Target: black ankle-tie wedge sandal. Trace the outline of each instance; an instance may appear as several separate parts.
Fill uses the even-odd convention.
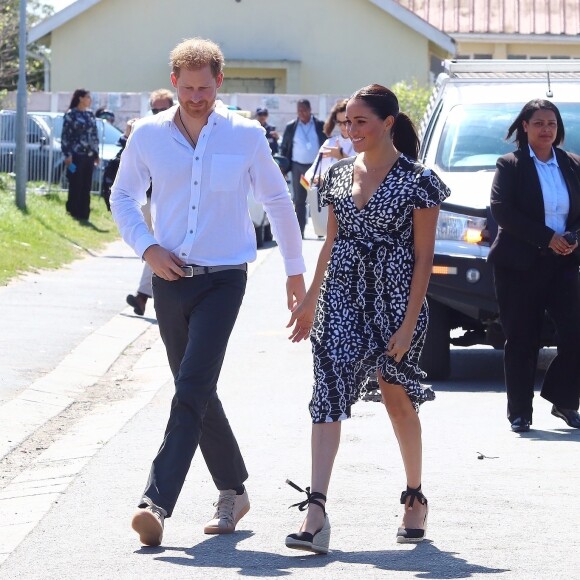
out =
[[[301,511],[305,511],[310,504],[316,505],[322,509],[325,516],[324,526],[313,534],[305,532],[287,535],[285,543],[288,548],[322,554],[328,553],[331,528],[328,516],[325,510],[325,506],[319,500],[326,501],[326,496],[318,492],[310,492],[309,486],[304,490],[289,480],[285,482],[300,492],[306,493],[308,498],[289,507],[297,507]]]
[[[421,485],[417,488],[411,488],[407,486],[406,490],[402,492],[400,502],[401,504],[405,505],[408,498],[410,498],[409,507],[412,508],[416,499],[421,504],[426,506],[426,510],[422,528],[411,528],[399,527],[398,530],[396,539],[397,543],[418,543],[425,539],[426,529],[427,531],[428,503],[427,499],[421,491]]]

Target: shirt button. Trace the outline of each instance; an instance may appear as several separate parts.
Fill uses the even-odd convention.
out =
[[[183,256],[186,256],[186,253],[184,252],[183,251],[181,255]]]
[[[198,159],[199,161],[199,157],[195,157],[196,162]]]
[[[197,185],[199,183],[196,181],[194,181],[194,185]]]
[[[192,234],[193,234],[193,230],[190,230],[189,233]]]
[[[193,207],[192,205],[192,209],[195,210],[196,208],[195,204]]]

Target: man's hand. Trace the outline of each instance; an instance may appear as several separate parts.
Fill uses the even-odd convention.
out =
[[[294,326],[291,330],[289,338],[292,342],[298,342],[307,339],[310,333],[313,322],[316,304],[316,299],[312,300],[307,295],[304,300],[297,305],[292,311],[291,317],[289,323],[287,324],[287,328]]]
[[[295,307],[303,301],[306,294],[305,284],[303,274],[288,276],[286,284],[287,296],[287,303],[288,309],[292,311]]]
[[[148,264],[156,275],[161,278],[170,281],[174,281],[184,276],[181,266],[186,264],[173,254],[160,246],[156,244],[147,248],[142,257]]]

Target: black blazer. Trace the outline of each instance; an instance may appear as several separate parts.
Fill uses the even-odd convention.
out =
[[[293,141],[297,126],[298,120],[297,118],[286,125],[280,149],[281,155],[287,158],[291,163],[293,152]],[[327,137],[323,131],[324,123],[312,115],[319,143],[319,148],[326,141]]]
[[[503,156],[498,159],[491,193],[491,213],[500,228],[489,253],[488,261],[499,266],[522,270],[531,269],[542,252],[546,250],[554,233],[552,229],[545,225],[545,212],[540,180],[527,144],[525,148]],[[580,156],[554,148],[557,160],[568,189],[570,204],[566,226],[568,231],[576,231],[580,229]],[[580,262],[580,249],[573,253]]]

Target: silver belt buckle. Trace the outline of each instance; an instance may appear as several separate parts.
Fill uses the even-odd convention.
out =
[[[194,267],[190,265],[186,265],[184,266],[180,266],[184,273],[184,277],[188,277],[187,278],[195,276],[194,275]]]

